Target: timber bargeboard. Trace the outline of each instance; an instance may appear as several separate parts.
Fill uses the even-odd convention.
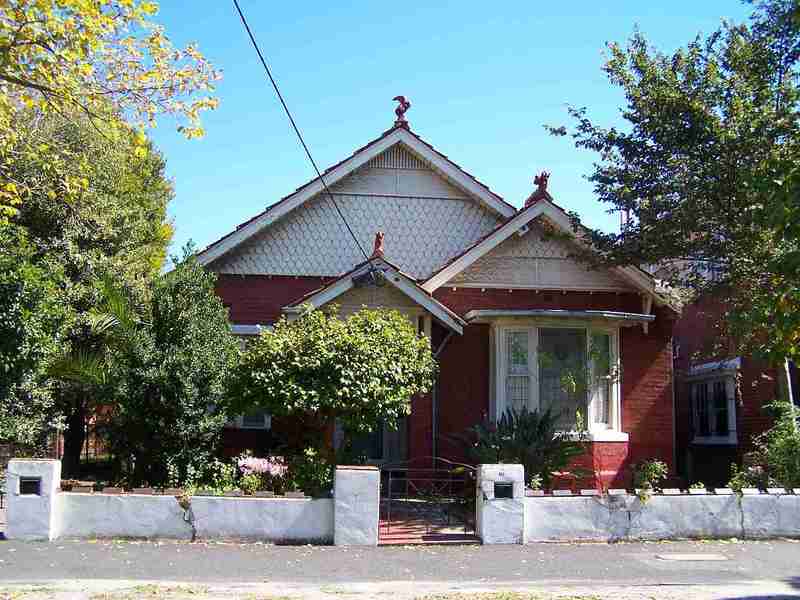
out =
[[[501,221],[500,217],[451,184],[425,162],[398,142],[330,187],[336,202],[365,250],[370,253],[376,231],[385,231],[385,256],[409,275],[419,278],[426,276],[490,231]],[[314,197],[211,263],[211,271],[228,274],[257,274],[315,276],[333,276],[347,271],[364,259],[330,200],[324,192]]]
[[[631,285],[608,270],[590,270],[569,256],[576,251],[568,241],[548,235],[540,222],[536,220],[530,223],[526,233],[512,235],[448,281],[445,285],[457,287],[555,289],[606,291],[631,291]]]

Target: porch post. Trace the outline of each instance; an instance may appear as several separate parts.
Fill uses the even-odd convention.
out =
[[[476,530],[483,544],[524,544],[524,467],[519,464],[484,464],[479,466],[476,495]]]
[[[334,545],[367,545],[376,546],[378,542],[380,492],[380,471],[374,466],[338,466],[335,471],[334,486]]]

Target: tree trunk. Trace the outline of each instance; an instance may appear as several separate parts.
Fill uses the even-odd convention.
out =
[[[64,437],[64,448],[62,460],[62,473],[65,478],[76,478],[80,477],[80,469],[81,453],[86,436],[86,409],[82,400],[76,397],[72,412],[67,416],[66,427],[63,433]]]

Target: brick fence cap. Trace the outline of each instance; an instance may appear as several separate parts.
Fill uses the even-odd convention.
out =
[[[554,496],[572,496],[573,494],[571,490],[565,490],[555,489],[557,490],[552,490],[551,493]]]
[[[665,488],[661,491],[663,495],[681,495],[684,493],[678,488]]]
[[[618,488],[612,488],[607,491],[608,496],[609,495],[627,495],[627,491],[626,489]]]
[[[579,493],[582,496],[595,496],[599,495],[599,491],[596,489],[581,489]]]
[[[105,487],[102,489],[102,493],[107,494],[119,494],[123,493],[123,489],[120,487],[116,487],[110,486],[112,487]]]
[[[153,488],[149,487],[146,487],[142,488],[133,488],[130,493],[141,495],[153,495],[154,491]]]
[[[688,492],[692,495],[707,495],[709,491],[705,488],[689,488]]]
[[[743,488],[740,492],[744,495],[759,495],[761,491],[757,488]]]
[[[786,489],[784,488],[767,488],[767,492],[768,494],[779,495],[786,495],[787,493]]]
[[[729,495],[733,494],[733,490],[730,488],[715,488],[713,492],[717,495]]]

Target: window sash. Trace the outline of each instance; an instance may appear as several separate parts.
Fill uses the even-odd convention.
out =
[[[693,432],[696,441],[724,441],[735,442],[736,437],[735,388],[732,376],[714,377],[690,382],[690,396],[692,403],[692,412],[694,420]]]
[[[582,377],[587,378],[580,393],[584,396],[579,401],[584,424],[591,431],[621,431],[620,407],[621,399],[620,394],[618,329],[606,328],[538,324],[530,327],[497,327],[496,334],[497,379],[495,389],[495,406],[496,418],[500,418],[505,410],[511,407],[519,409],[526,405],[529,410],[543,409],[541,384],[544,371],[539,363],[541,339],[540,333],[541,329],[583,330],[585,341],[585,355],[580,363],[586,370]],[[513,340],[519,340],[522,335],[527,341],[527,360],[510,360]],[[592,360],[592,345],[599,341],[606,345],[608,353],[605,361]]]

